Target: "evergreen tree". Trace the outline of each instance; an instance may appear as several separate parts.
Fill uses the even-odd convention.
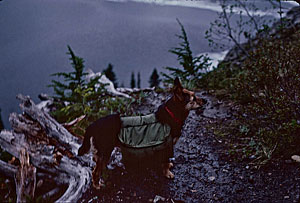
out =
[[[131,81],[130,82],[131,88],[135,88],[136,86],[136,84],[134,72],[132,72],[131,77]]]
[[[211,65],[210,60],[207,56],[203,55],[198,56],[194,57],[188,39],[187,34],[181,22],[177,18],[177,21],[181,29],[181,35],[176,36],[182,41],[179,43],[179,47],[172,48],[169,52],[175,54],[180,65],[180,67],[166,67],[164,68],[170,72],[168,74],[162,73],[164,78],[164,82],[169,83],[173,83],[174,78],[178,77],[181,81],[185,87],[192,88],[196,88],[198,79],[203,75],[203,72],[207,71]]]
[[[107,68],[103,70],[103,72],[109,80],[113,82],[113,83],[116,88],[118,87],[117,78],[116,80],[116,75],[113,70],[113,65],[110,63],[109,63]]]
[[[158,74],[156,69],[155,67],[150,77],[149,81],[150,87],[158,87],[160,83],[159,75]]]
[[[69,73],[61,72],[50,75],[53,76],[63,77],[64,81],[64,83],[61,82],[56,80],[51,80],[52,84],[49,85],[49,87],[53,87],[54,91],[57,96],[54,98],[58,98],[62,101],[67,101],[72,103],[78,101],[79,97],[78,93],[75,90],[84,86],[85,82],[84,77],[88,74],[84,72],[84,60],[81,58],[75,55],[70,46],[68,46],[69,53],[68,51],[68,53],[71,57],[69,58],[74,71]]]
[[[137,79],[137,88],[141,88],[141,81],[140,72],[138,72]]]
[[[62,123],[69,122],[82,115],[87,115],[87,117],[93,119],[99,117],[99,115],[103,115],[106,110],[102,111],[104,104],[108,99],[102,95],[106,95],[107,91],[104,84],[99,83],[100,76],[95,77],[88,82],[84,79],[87,74],[84,70],[84,60],[81,58],[75,55],[71,48],[68,46],[69,51],[67,54],[71,56],[70,59],[72,66],[72,72],[60,72],[51,75],[53,76],[62,77],[62,79],[58,81],[56,80],[52,80],[52,83],[48,86],[53,88],[56,95],[55,96],[54,104],[56,108],[55,112],[51,112],[51,115],[58,121]]]

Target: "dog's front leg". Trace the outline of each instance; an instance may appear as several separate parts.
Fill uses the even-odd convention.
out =
[[[167,178],[169,179],[173,179],[174,178],[174,174],[170,171],[170,168],[174,167],[173,166],[173,164],[171,163],[163,163],[162,166],[163,175]]]
[[[92,176],[93,187],[98,190],[105,186],[103,181],[101,180],[101,176],[102,170],[104,166],[103,159],[98,156],[94,156],[94,160],[96,163],[96,165],[93,171]]]

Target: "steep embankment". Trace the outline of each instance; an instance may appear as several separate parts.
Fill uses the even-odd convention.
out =
[[[243,65],[246,59],[248,54],[256,50],[261,47],[262,43],[269,41],[269,42],[282,40],[287,42],[293,40],[293,35],[300,30],[300,6],[291,9],[282,20],[280,20],[275,23],[268,29],[258,34],[252,39],[245,43],[240,45],[241,49],[237,46],[235,46],[228,52],[223,61],[220,62],[217,68],[204,77],[203,85],[208,87],[212,89],[221,89],[228,88],[233,80],[243,71]],[[247,54],[244,52],[246,50]]]
[[[243,49],[247,51],[248,53],[254,51],[259,47],[261,42],[263,39],[274,40],[290,40],[290,37],[298,31],[300,30],[300,6],[292,8],[290,11],[287,12],[286,17],[282,20],[280,20],[273,24],[267,32],[262,32],[256,35],[256,37],[241,45]],[[223,63],[231,64],[230,65],[231,67],[235,66],[236,67],[240,67],[242,63],[247,57],[245,53],[240,49],[236,46],[234,46],[227,54],[222,62]],[[283,30],[278,29],[283,26]]]

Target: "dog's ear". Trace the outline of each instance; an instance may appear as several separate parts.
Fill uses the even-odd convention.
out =
[[[181,102],[183,99],[183,88],[178,77],[176,77],[174,81],[173,93],[174,93],[175,98],[178,98]]]
[[[177,87],[181,88],[182,90],[183,88],[180,81],[178,77],[176,77],[174,81],[174,88]]]

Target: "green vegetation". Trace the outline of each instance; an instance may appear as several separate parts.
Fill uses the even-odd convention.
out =
[[[201,78],[208,69],[210,65],[210,59],[206,56],[202,55],[195,57],[193,56],[185,29],[181,23],[177,18],[177,21],[181,28],[181,35],[177,35],[178,38],[183,41],[179,45],[179,47],[173,48],[169,51],[177,56],[177,59],[180,65],[180,68],[172,67],[164,67],[170,73],[162,73],[165,83],[173,83],[174,78],[178,77],[181,81],[185,87],[192,89],[197,87],[199,79]]]
[[[231,139],[231,154],[238,153],[242,153],[242,156],[237,157],[247,158],[251,155],[255,155],[257,163],[266,163],[269,159],[283,157],[287,158],[294,154],[299,154],[300,150],[299,146],[300,142],[300,102],[299,98],[300,94],[300,62],[299,58],[300,50],[300,32],[291,35],[288,39],[275,39],[263,40],[256,50],[250,53],[251,58],[246,59],[241,66],[239,73],[236,68],[236,74],[229,79],[226,84],[219,85],[218,88],[223,86],[223,95],[227,94],[231,100],[235,101],[238,108],[235,117],[236,119],[223,122],[221,126],[213,126],[215,134],[226,139]]]
[[[243,62],[245,58],[250,58],[253,56],[248,53],[254,48],[258,46],[258,43],[254,43],[253,39],[256,37],[261,38],[267,38],[271,29],[271,24],[276,22],[274,19],[266,18],[258,13],[254,13],[259,10],[257,6],[257,2],[245,0],[246,1],[239,0],[235,0],[231,2],[225,1],[220,1],[222,11],[218,13],[218,18],[212,22],[210,27],[205,34],[210,46],[215,49],[226,49],[231,48],[233,44],[236,47],[232,50],[239,58],[239,62]],[[203,77],[200,82],[200,86],[212,89],[228,89],[231,84],[231,81],[241,73],[241,64],[238,63],[234,64],[230,61],[223,62],[219,64],[217,68],[205,75]],[[280,19],[280,23],[277,29],[282,29],[286,20],[282,15],[283,14],[281,2],[280,0],[273,1],[269,0],[266,2],[268,2],[279,15]],[[246,44],[242,44],[242,39],[248,40]]]
[[[290,37],[290,41],[284,40],[267,40],[262,42],[261,46],[251,53],[251,59],[245,61],[243,65],[243,70],[231,84],[236,90],[236,100],[245,104],[242,109],[244,115],[241,119],[245,125],[249,126],[249,134],[257,137],[262,145],[262,150],[267,158],[270,158],[272,154],[279,154],[300,152],[299,147],[300,141],[299,137],[300,133],[300,87],[300,62],[299,58],[300,52],[300,32],[299,32]]]
[[[238,108],[237,109],[236,119],[224,122],[220,128],[215,127],[215,134],[232,140],[230,154],[242,152],[244,159],[250,155],[255,155],[256,159],[260,163],[265,163],[272,158],[276,157],[289,156],[295,153],[300,153],[299,147],[300,141],[299,137],[300,133],[300,112],[299,114],[300,102],[299,98],[300,92],[299,85],[300,63],[299,59],[300,49],[300,34],[285,28],[286,20],[282,16],[281,4],[279,0],[279,10],[280,20],[275,27],[277,35],[267,35],[269,29],[269,25],[261,25],[264,27],[258,30],[259,36],[269,36],[266,38],[261,38],[257,40],[254,46],[252,40],[243,46],[247,50],[240,50],[239,58],[235,61],[228,61],[220,63],[217,68],[203,76],[198,83],[200,86],[214,91],[217,96],[233,100]],[[239,49],[239,44],[236,42],[236,48]],[[242,29],[245,24],[240,24]],[[242,142],[237,144],[237,139]],[[224,27],[228,29],[228,24]],[[231,34],[228,30],[227,34]]]
[[[84,60],[81,58],[75,55],[70,46],[68,46],[68,48],[69,52],[66,54],[69,54],[72,67],[75,71],[69,73],[61,72],[50,75],[52,76],[63,77],[64,81],[65,82],[61,82],[56,80],[52,80],[52,84],[48,86],[53,88],[56,95],[54,98],[64,102],[68,102],[72,104],[82,100],[82,94],[81,96],[80,91],[86,84],[84,78],[84,77],[88,74],[84,72]]]
[[[84,80],[87,74],[84,70],[84,60],[76,55],[68,45],[70,59],[73,71],[68,73],[56,73],[51,76],[63,77],[63,81],[52,80],[52,84],[48,86],[53,88],[56,95],[53,97],[56,108],[52,115],[55,119],[62,123],[69,122],[85,114],[86,118],[77,125],[75,129],[73,129],[76,134],[82,135],[88,124],[103,116],[116,112],[117,112],[123,115],[132,115],[133,111],[129,106],[136,101],[136,99],[132,99],[113,97],[109,94],[105,88],[105,85],[98,82],[99,77],[95,77],[89,81]]]

